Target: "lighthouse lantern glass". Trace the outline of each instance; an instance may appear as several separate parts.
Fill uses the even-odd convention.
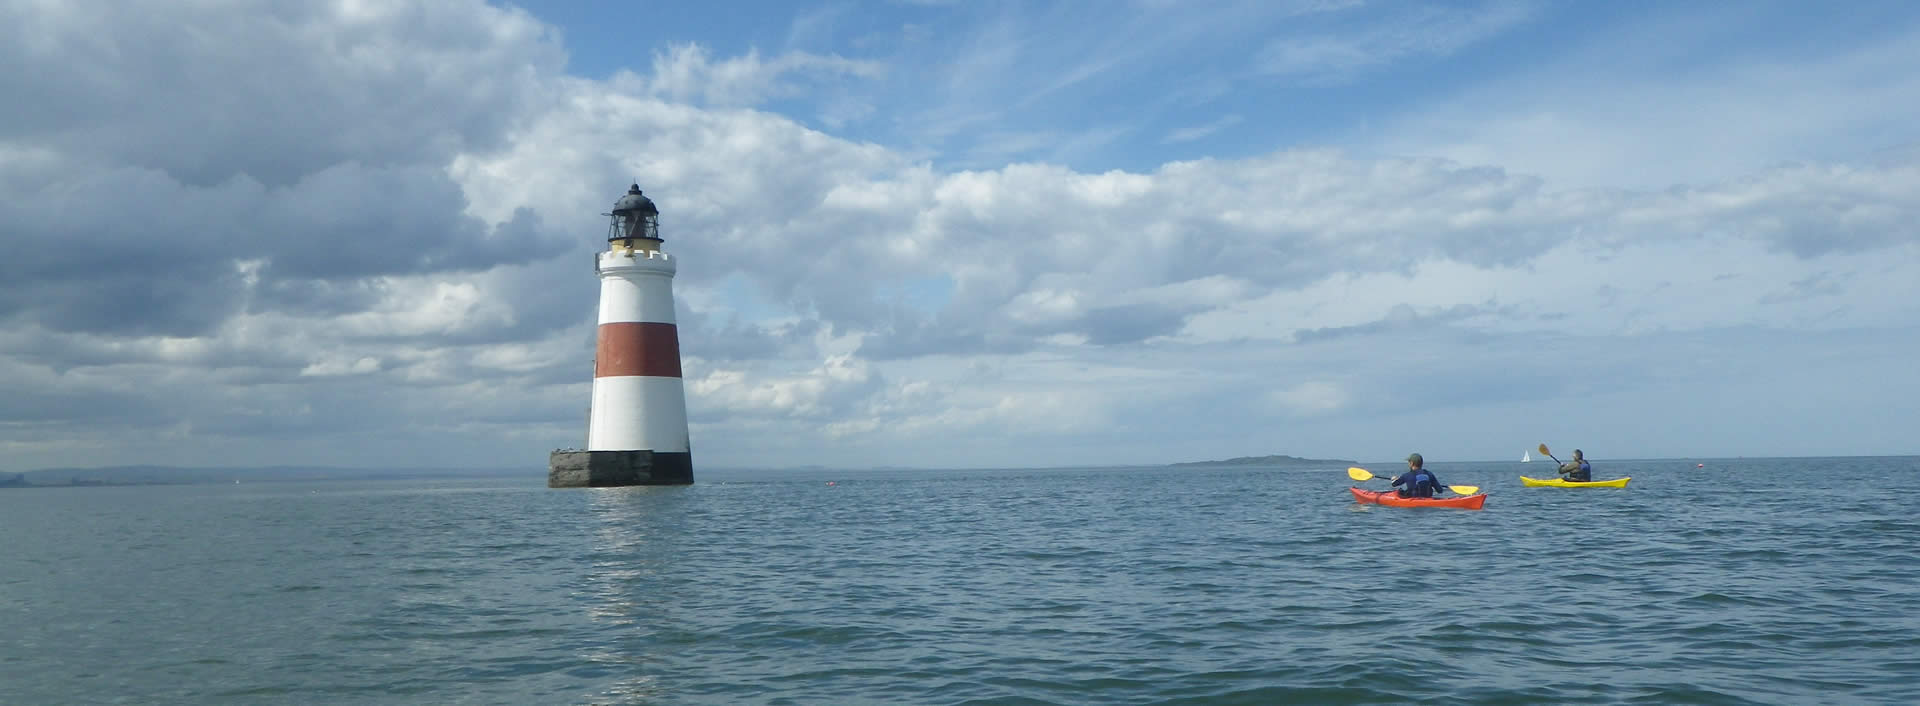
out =
[[[612,214],[610,240],[627,239],[648,239],[659,240],[657,215],[653,214],[633,211],[620,211]]]

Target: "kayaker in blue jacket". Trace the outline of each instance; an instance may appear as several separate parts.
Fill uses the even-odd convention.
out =
[[[1440,488],[1444,487],[1433,473],[1425,469],[1423,457],[1417,453],[1413,453],[1407,459],[1409,470],[1393,479],[1391,484],[1398,489],[1399,497],[1433,497]]]
[[[1581,450],[1577,449],[1573,453],[1571,460],[1561,465],[1559,472],[1566,476],[1566,480],[1577,482],[1591,482],[1591,466],[1584,458]]]

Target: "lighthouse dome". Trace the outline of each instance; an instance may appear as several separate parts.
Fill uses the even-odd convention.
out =
[[[635,183],[629,189],[627,193],[617,201],[612,210],[614,214],[628,213],[657,214],[658,210],[652,201],[644,195]]]

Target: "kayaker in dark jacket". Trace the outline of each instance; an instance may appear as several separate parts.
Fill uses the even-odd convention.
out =
[[[1393,479],[1392,485],[1398,488],[1399,497],[1433,497],[1442,485],[1431,471],[1425,470],[1423,458],[1419,453],[1413,453],[1406,459],[1410,470]]]
[[[1584,458],[1581,450],[1576,449],[1573,453],[1571,460],[1561,465],[1559,472],[1566,476],[1566,480],[1578,482],[1591,482],[1591,466]]]

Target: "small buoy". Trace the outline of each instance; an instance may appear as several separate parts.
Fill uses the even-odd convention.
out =
[[[835,482],[830,481],[826,484],[830,486],[835,485]]]
[[[1701,463],[1697,463],[1696,466],[1698,468],[1703,468],[1705,464]]]

